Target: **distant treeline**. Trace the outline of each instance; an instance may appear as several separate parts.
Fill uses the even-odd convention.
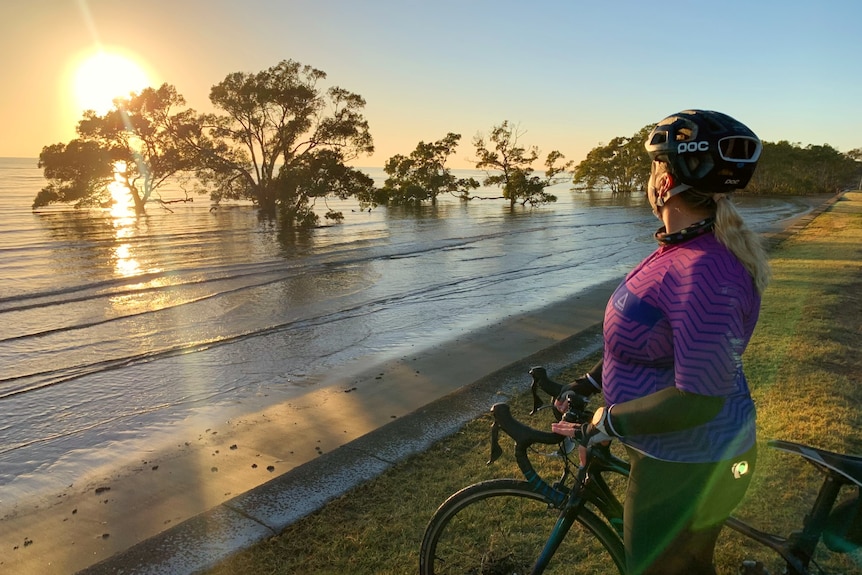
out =
[[[763,151],[754,176],[746,188],[747,193],[763,195],[806,195],[838,192],[849,187],[857,187],[862,177],[862,147],[844,154],[828,145],[809,145],[804,147],[798,143],[792,144],[786,141],[774,142],[763,142]],[[629,193],[643,191],[647,185],[650,169],[650,160],[642,145],[655,124],[649,124],[630,137],[615,137],[607,144],[592,149],[584,160],[575,167],[573,174],[574,188],[583,190],[604,189],[616,193]]]
[[[472,194],[481,186],[497,188],[509,205],[536,205],[557,200],[546,188],[570,180],[575,189],[606,189],[618,194],[644,190],[651,164],[642,144],[653,125],[645,127],[631,137],[617,137],[593,150],[575,167],[556,149],[542,158],[543,171],[538,173],[534,164],[540,161],[539,148],[521,144],[522,131],[505,121],[473,139],[476,168],[487,173],[481,183],[473,178],[456,178],[446,164],[462,137],[452,133],[432,143],[420,142],[412,153],[395,155],[385,163],[386,183],[378,189],[370,177],[348,164],[375,149],[364,111],[365,99],[338,86],[320,87],[326,73],[289,59],[258,73],[234,72],[210,89],[210,100],[217,113],[201,114],[186,106],[184,98],[169,83],[115,100],[113,109],[102,115],[86,110],[71,141],[44,146],[38,163],[49,183],[35,196],[33,210],[53,203],[69,203],[79,207],[111,204],[119,182],[138,213],[142,213],[155,192],[172,179],[184,179],[190,194],[207,194],[215,202],[231,199],[249,200],[288,227],[310,227],[319,224],[314,202],[324,197],[356,198],[362,206],[433,203],[440,194],[452,194],[466,201],[481,198]],[[760,165],[748,190],[765,194],[803,194],[834,192],[859,180],[862,152],[858,149],[843,155],[827,145],[802,147],[783,142],[765,145]],[[324,218],[338,222],[344,215],[330,208]]]
[[[855,149],[845,154],[840,152],[828,145],[808,145],[803,147],[798,143],[780,141],[776,143],[765,142],[762,154],[755,173],[745,191],[756,194],[806,195],[810,194],[835,193],[850,188],[858,188],[862,174],[862,149]]]

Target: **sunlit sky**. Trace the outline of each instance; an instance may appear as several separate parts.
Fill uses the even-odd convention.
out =
[[[289,58],[327,72],[326,86],[337,85],[363,96],[377,153],[354,163],[360,166],[382,166],[392,154],[409,154],[419,141],[435,141],[451,131],[463,135],[450,167],[471,167],[473,137],[506,120],[520,127],[522,144],[537,145],[544,154],[554,149],[579,162],[590,149],[617,136],[629,136],[647,124],[684,108],[717,109],[744,121],[764,140],[831,145],[843,152],[862,147],[862,3],[857,0],[727,0],[721,3],[690,0],[525,1],[493,0],[149,0],[140,3],[109,0],[6,0],[0,4],[0,156],[37,157],[43,146],[72,139],[80,112],[82,63],[100,50],[119,61],[131,60],[134,70],[117,70],[113,80],[120,84],[146,78],[151,86],[172,83],[195,110],[210,111],[209,89],[232,71],[257,72]],[[102,86],[102,80],[90,79],[84,84]]]

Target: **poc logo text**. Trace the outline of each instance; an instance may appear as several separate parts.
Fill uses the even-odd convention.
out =
[[[678,144],[678,148],[677,153],[680,153],[706,151],[709,149],[709,143],[705,141],[699,142],[682,142]]]

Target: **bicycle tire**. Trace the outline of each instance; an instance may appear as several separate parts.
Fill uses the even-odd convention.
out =
[[[529,573],[549,537],[560,511],[550,506],[547,499],[532,490],[526,481],[511,479],[495,479],[471,485],[450,496],[433,515],[426,529],[420,549],[420,575],[525,575]],[[622,575],[625,571],[625,555],[622,541],[613,529],[589,509],[582,509],[545,571],[546,575],[576,575],[580,573]]]

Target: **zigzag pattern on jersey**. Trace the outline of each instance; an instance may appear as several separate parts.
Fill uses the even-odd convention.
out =
[[[612,297],[606,311],[605,324],[610,353],[626,363],[656,366],[674,364],[676,368],[676,384],[690,391],[712,394],[730,394],[737,390],[736,373],[741,365],[740,357],[752,332],[757,315],[757,307],[751,279],[742,265],[720,245],[718,250],[688,249],[688,243],[665,250],[661,257],[653,259],[633,273]],[[626,306],[622,311],[613,304],[626,296]],[[658,390],[670,383],[653,381],[650,386]],[[712,235],[708,235],[689,242],[701,244]],[[712,387],[704,388],[703,381],[711,382]],[[626,378],[630,383],[638,380]]]
[[[614,403],[642,396],[673,385],[698,393],[730,396],[721,414],[710,424],[675,434],[637,438],[643,450],[654,455],[673,454],[673,460],[701,460],[706,445],[727,445],[741,432],[745,437],[746,449],[754,438],[753,418],[754,409],[741,368],[741,357],[756,323],[759,303],[751,278],[735,257],[709,233],[682,244],[660,248],[630,274],[608,302],[605,318],[605,391],[609,402]]]
[[[757,313],[751,314],[754,300],[752,280],[743,266],[734,258],[721,257],[721,253],[712,252],[709,256],[694,257],[686,250],[679,250],[674,259],[673,273],[666,274],[660,297],[667,301],[663,307],[673,328],[677,385],[687,389],[691,386],[699,387],[704,380],[711,382],[713,394],[731,394],[738,390],[736,376],[742,365],[741,357],[754,328],[754,322],[746,321]]]

